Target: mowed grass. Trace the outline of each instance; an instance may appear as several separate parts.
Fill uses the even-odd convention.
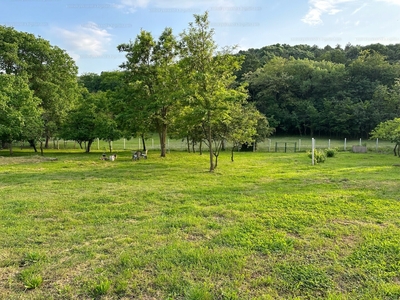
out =
[[[400,200],[399,187],[400,159],[394,156],[374,153],[358,154],[340,152],[322,164],[313,166],[306,153],[235,153],[235,161],[231,163],[229,151],[221,154],[218,167],[214,173],[208,173],[208,156],[173,151],[161,159],[157,151],[150,151],[148,160],[130,161],[130,151],[120,152],[116,162],[98,160],[102,152],[83,154],[79,150],[67,152],[60,150],[45,151],[45,158],[34,156],[30,151],[16,151],[11,158],[5,150],[0,153],[0,214],[0,299],[387,299],[400,299]]]

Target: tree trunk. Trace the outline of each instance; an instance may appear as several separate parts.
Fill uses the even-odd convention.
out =
[[[190,149],[190,140],[188,135],[186,138],[187,148],[187,152],[190,153],[191,152]]]
[[[202,155],[202,140],[200,140],[199,150],[199,154]]]
[[[215,168],[214,165],[214,157],[212,149],[212,137],[211,120],[211,113],[212,112],[208,111],[207,116],[208,125],[207,132],[207,137],[209,145],[210,166],[209,172],[213,172]]]
[[[50,140],[49,136],[46,136],[45,143],[45,148],[48,149],[49,143],[49,138]]]
[[[141,136],[143,147],[143,152],[146,152],[146,145],[144,135],[142,132]]]
[[[398,146],[398,145],[396,142],[393,152],[394,150],[394,156],[397,156],[396,150]]]
[[[43,149],[43,142],[44,141],[40,140],[40,148],[41,156],[44,156]]]
[[[235,145],[232,146],[231,155],[231,160],[233,163],[234,159],[234,151]]]
[[[87,144],[87,148],[85,144],[85,152],[88,153],[90,152],[90,149],[93,142],[93,140],[89,140]],[[85,143],[86,145],[86,142]]]
[[[109,140],[108,142],[109,146],[110,153],[112,153],[112,141]]]
[[[31,147],[33,147],[35,154],[37,151],[36,145],[34,140],[28,140],[29,143]]]
[[[214,171],[217,167],[218,161],[218,158],[219,154],[214,154],[215,158]]]
[[[195,141],[196,140],[192,139],[192,152],[195,153]]]
[[[161,126],[161,130],[159,135],[160,137],[161,155],[161,157],[166,157],[166,140],[167,130],[167,126],[166,124],[162,124]]]

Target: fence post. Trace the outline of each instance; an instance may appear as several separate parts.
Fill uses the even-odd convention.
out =
[[[124,137],[124,150],[126,150],[126,139]]]
[[[346,151],[346,146],[347,140],[345,137],[344,142],[344,151]]]
[[[376,151],[378,151],[378,137],[376,140]]]
[[[328,143],[328,149],[330,149],[331,140],[329,138]]]
[[[278,144],[278,142],[276,142],[275,145],[275,152],[277,152]]]
[[[362,139],[360,137],[359,146],[362,146]]]
[[[301,139],[299,139],[299,153],[301,150]]]
[[[97,138],[97,150],[99,150],[99,138]]]
[[[315,144],[315,140],[316,139],[312,138],[312,164],[314,167],[315,162],[314,164],[314,154]]]

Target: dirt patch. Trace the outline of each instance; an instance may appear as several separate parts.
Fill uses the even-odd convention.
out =
[[[13,157],[8,157],[0,156],[0,165],[20,164],[27,163],[37,163],[51,161],[55,161],[59,160],[57,158],[38,156],[40,155],[37,155],[33,156]]]

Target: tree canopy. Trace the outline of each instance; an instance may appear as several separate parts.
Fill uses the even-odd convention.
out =
[[[28,85],[34,96],[40,99],[39,105],[41,109],[41,115],[43,122],[43,136],[46,141],[46,147],[50,137],[56,136],[61,125],[68,113],[75,105],[79,92],[77,81],[77,68],[74,61],[65,51],[43,39],[32,34],[17,31],[11,27],[0,26],[0,72],[18,77],[21,76],[27,79]]]

